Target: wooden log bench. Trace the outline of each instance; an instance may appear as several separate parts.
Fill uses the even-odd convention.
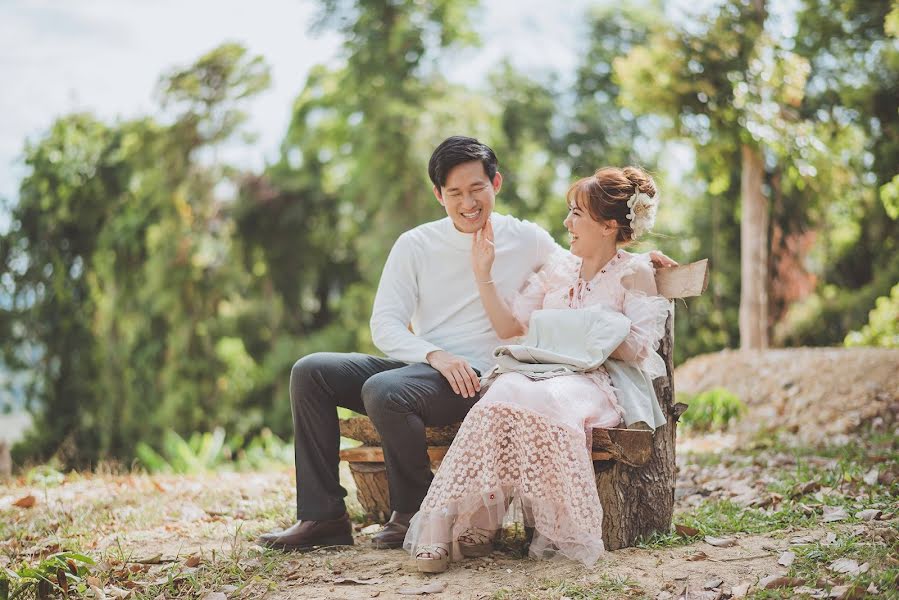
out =
[[[655,392],[668,422],[654,432],[639,428],[598,429],[593,431],[592,452],[597,489],[604,512],[603,537],[607,549],[613,550],[634,545],[639,538],[670,530],[673,512],[676,476],[675,453],[676,423],[686,406],[674,403],[673,370],[673,305],[659,351],[666,364],[667,375],[654,380]],[[390,516],[388,487],[380,436],[368,417],[361,416],[340,420],[341,436],[362,442],[362,446],[342,450],[339,458],[348,462],[356,485],[359,502],[370,517],[383,522]],[[656,282],[659,293],[673,303],[676,299],[700,295],[706,289],[708,281],[707,259],[688,265],[657,269]],[[449,426],[426,428],[429,455],[434,469],[439,464],[462,423]]]

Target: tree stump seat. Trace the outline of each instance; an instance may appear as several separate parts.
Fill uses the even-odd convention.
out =
[[[617,428],[605,430],[593,430],[593,460],[620,460],[632,466],[640,466],[646,463],[651,457],[653,433],[647,429],[627,428]],[[340,420],[340,436],[362,442],[362,446],[342,450],[340,454],[341,459],[350,463],[367,462],[383,462],[380,436],[368,417],[361,416]],[[462,424],[458,423],[445,427],[426,427],[426,436],[429,454],[433,462],[439,462],[445,454]]]
[[[593,431],[592,453],[597,489],[603,509],[603,539],[607,549],[613,550],[634,545],[639,538],[670,530],[673,513],[675,478],[675,445],[676,423],[686,406],[674,402],[672,353],[673,352],[673,306],[659,350],[666,364],[667,374],[653,381],[658,400],[668,422],[654,432],[635,426],[631,428],[598,429]],[[357,488],[357,496],[363,508],[371,518],[383,521],[390,516],[389,493],[380,436],[368,417],[360,416],[340,421],[340,433],[344,437],[362,442],[361,446],[342,450],[339,458],[348,462]],[[707,288],[708,276],[707,259],[688,265],[657,269],[656,282],[660,294],[670,300],[700,295]],[[426,428],[428,451],[433,467],[438,465],[447,451],[462,423],[447,426]]]

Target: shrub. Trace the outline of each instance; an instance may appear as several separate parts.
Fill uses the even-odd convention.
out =
[[[746,412],[746,405],[733,393],[723,388],[714,388],[686,398],[681,397],[677,400],[688,405],[688,409],[681,417],[680,422],[691,431],[705,432],[726,430],[731,422],[741,417]]]

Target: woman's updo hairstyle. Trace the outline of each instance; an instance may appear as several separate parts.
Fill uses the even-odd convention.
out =
[[[656,196],[657,190],[653,179],[644,171],[637,167],[629,166],[624,168],[610,167],[600,168],[591,176],[580,179],[570,187],[566,196],[569,206],[577,206],[587,211],[595,221],[614,221],[618,224],[617,242],[628,243],[635,239],[631,220],[627,219],[631,209],[627,203],[637,191],[652,198]]]

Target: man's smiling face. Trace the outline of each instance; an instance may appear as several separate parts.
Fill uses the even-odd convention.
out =
[[[490,216],[494,206],[496,193],[500,190],[502,178],[498,171],[491,182],[488,177],[481,161],[476,160],[459,164],[451,169],[446,179],[446,184],[439,190],[435,187],[434,192],[438,200],[445,209],[456,229],[463,233],[473,233],[483,228]]]

